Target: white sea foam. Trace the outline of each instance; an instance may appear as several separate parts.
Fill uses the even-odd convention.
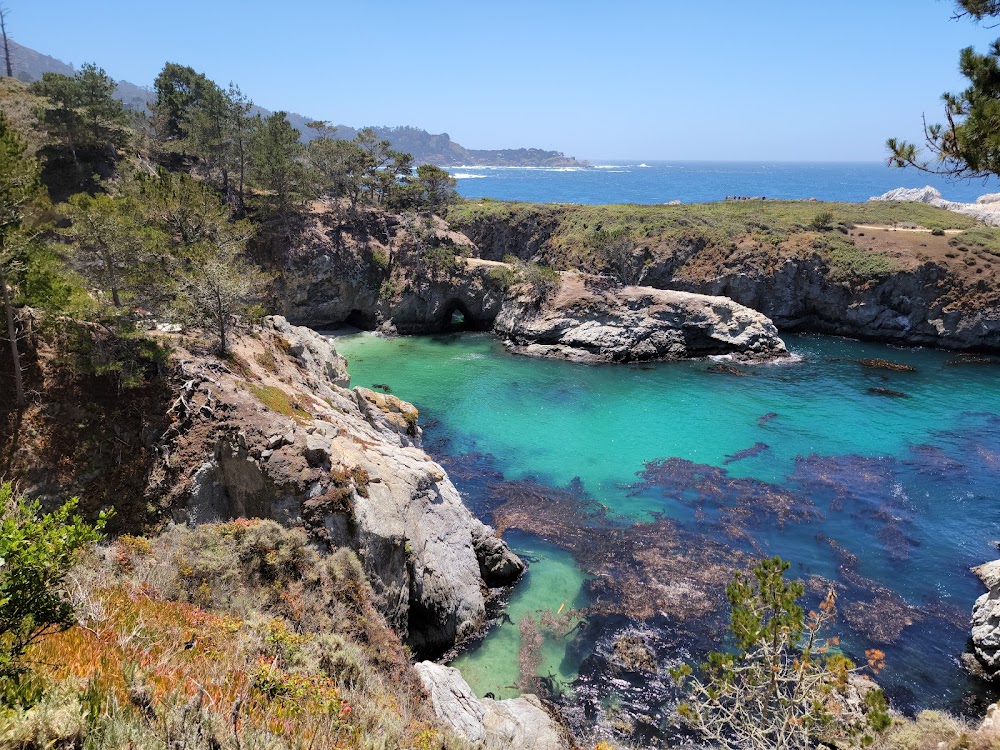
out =
[[[640,163],[638,166],[641,168],[649,168],[649,165],[644,163]]]
[[[622,169],[622,168],[635,166],[637,165],[627,164],[618,165],[612,164],[606,165],[593,165],[593,168],[598,169],[607,169],[611,170]]]
[[[488,175],[484,175],[467,173],[454,173],[452,176],[456,179],[483,179],[488,177]]]

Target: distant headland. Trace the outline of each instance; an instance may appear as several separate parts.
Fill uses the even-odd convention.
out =
[[[533,167],[556,168],[573,167],[586,168],[592,165],[561,152],[532,148],[493,149],[469,149],[453,141],[447,133],[433,134],[420,128],[409,126],[388,127],[375,125],[372,129],[382,139],[389,140],[393,148],[411,154],[416,163],[426,163],[444,167],[467,166]],[[55,58],[11,41],[11,58],[15,76],[26,82],[38,80],[47,72],[73,76],[76,70],[70,65]],[[116,98],[120,100],[130,109],[144,111],[156,98],[151,88],[122,80],[117,82]],[[288,113],[288,122],[300,131],[302,140],[308,142],[319,134],[308,126],[317,118],[295,113]],[[355,139],[360,128],[338,124],[334,137],[349,140]],[[266,117],[271,111],[255,106],[253,112]]]

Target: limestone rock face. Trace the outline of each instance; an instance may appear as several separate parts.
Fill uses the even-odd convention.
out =
[[[437,717],[472,743],[481,743],[483,747],[535,750],[560,750],[571,746],[564,734],[544,709],[536,696],[528,695],[506,700],[478,699],[456,669],[425,661],[415,665],[418,674],[431,699]]]
[[[503,287],[489,277],[491,265],[476,258],[477,248],[465,235],[453,231],[438,217],[419,218],[389,215],[358,217],[354,226],[340,226],[328,211],[316,209],[298,247],[289,250],[289,256],[283,259],[280,279],[275,283],[273,297],[281,312],[292,322],[321,329],[347,324],[370,330],[386,326],[400,334],[438,333],[453,328],[453,316],[457,311],[464,320],[463,328],[488,331],[503,299]],[[435,266],[424,259],[425,251],[442,246],[457,254],[453,266]],[[406,268],[406,280],[386,278],[388,264]]]
[[[616,362],[690,358],[727,354],[756,359],[768,359],[788,354],[775,328],[768,318],[727,298],[633,286],[613,287],[599,279],[576,273],[563,273],[558,288],[539,304],[533,295],[507,300],[495,323],[495,330],[515,353],[593,362]]]
[[[238,374],[214,359],[193,356],[179,363],[184,385],[175,407],[175,424],[160,447],[164,459],[154,481],[178,522],[204,522],[243,517],[262,517],[305,527],[318,543],[332,548],[346,545],[356,551],[388,620],[412,648],[423,654],[438,654],[477,630],[483,622],[488,588],[512,584],[524,570],[524,564],[484,525],[471,514],[444,470],[420,448],[416,408],[398,398],[363,389],[347,390],[343,360],[324,337],[276,318],[266,320],[263,335],[239,338],[233,349],[242,365]]]
[[[978,598],[973,606],[971,624],[971,653],[963,654],[963,661],[969,669],[980,676],[994,680],[1000,671],[1000,560],[995,560],[971,569],[990,590]]]

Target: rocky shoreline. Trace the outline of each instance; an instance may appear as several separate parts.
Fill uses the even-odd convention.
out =
[[[153,472],[149,495],[158,496],[177,522],[200,523],[243,517],[270,518],[290,526],[303,526],[316,542],[330,549],[347,546],[357,554],[381,604],[380,608],[405,643],[419,654],[438,655],[478,630],[484,621],[488,592],[515,583],[526,567],[493,532],[470,513],[444,470],[421,449],[416,408],[400,399],[361,388],[350,389],[344,361],[323,336],[277,317],[266,319],[262,334],[242,337],[233,348],[236,367],[225,367],[212,358],[189,356],[179,362],[182,386],[171,410],[175,422],[156,447],[162,459]]]

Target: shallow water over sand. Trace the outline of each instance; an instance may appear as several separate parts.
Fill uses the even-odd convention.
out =
[[[444,464],[468,503],[485,521],[509,525],[508,540],[533,563],[529,574],[510,596],[505,618],[479,643],[454,661],[478,693],[507,697],[525,686],[554,691],[592,720],[613,718],[615,712],[652,717],[654,733],[669,723],[671,688],[662,681],[663,669],[680,658],[697,658],[717,643],[724,614],[717,605],[727,570],[763,554],[778,554],[793,562],[793,573],[809,580],[814,596],[832,584],[840,594],[838,627],[850,655],[875,645],[887,653],[887,667],[879,679],[900,708],[947,707],[960,710],[982,697],[982,687],[967,679],[957,662],[968,638],[968,610],[983,588],[967,568],[995,556],[1000,533],[1000,363],[972,364],[959,355],[805,336],[785,337],[798,362],[743,368],[747,377],[712,373],[709,361],[595,367],[510,356],[488,335],[385,339],[362,333],[335,342],[349,361],[353,385],[384,384],[420,408],[427,449]],[[623,632],[642,632],[661,674],[634,675],[614,664],[613,642]],[[525,680],[518,662],[524,617],[532,617],[543,646],[525,661],[543,680]],[[913,366],[914,372],[865,366],[864,359],[882,359]],[[699,579],[680,587],[693,570]]]

